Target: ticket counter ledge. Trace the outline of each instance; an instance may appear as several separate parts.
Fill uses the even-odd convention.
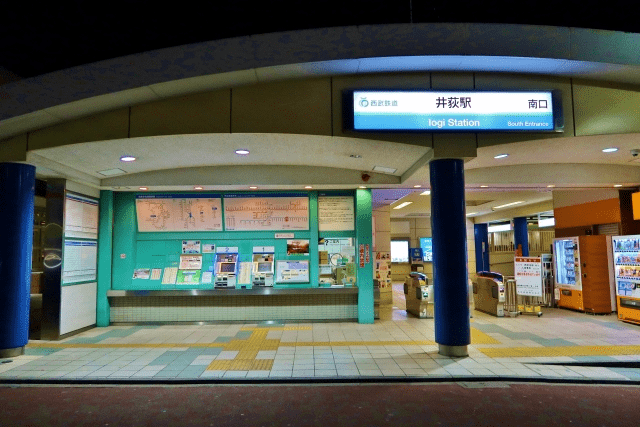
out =
[[[111,290],[107,292],[110,308],[110,323],[179,322],[232,321],[265,321],[276,320],[299,321],[358,321],[358,287],[346,287],[344,288],[300,288],[296,289],[268,288],[196,290],[157,290],[153,291],[133,290]]]

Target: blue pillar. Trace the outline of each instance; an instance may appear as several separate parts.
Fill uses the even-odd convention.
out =
[[[490,271],[488,235],[488,223],[474,224],[474,232],[476,267],[476,272],[485,271]]]
[[[439,353],[448,356],[468,356],[467,347],[470,343],[470,320],[468,286],[466,230],[464,180],[464,165],[461,159],[438,159],[430,162],[431,203],[431,219],[433,242],[433,253],[435,320],[435,338],[439,346]]]
[[[514,241],[515,249],[517,250],[519,244],[522,245],[522,256],[529,256],[528,239],[527,221],[526,217],[515,217],[514,220]]]
[[[30,284],[33,231],[35,179],[35,167],[27,164],[11,163],[0,163],[0,222],[2,230],[0,234],[0,357],[11,357],[23,354],[24,346],[28,343],[30,299]]]

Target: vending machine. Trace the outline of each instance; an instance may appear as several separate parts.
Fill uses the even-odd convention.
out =
[[[236,288],[238,270],[238,247],[217,247],[216,250],[215,273],[215,288]]]
[[[608,257],[607,252],[607,235],[598,235],[594,236],[583,236],[553,239],[553,262],[555,273],[555,286],[559,295],[558,307],[562,307],[592,313],[611,313]]]
[[[630,236],[617,236],[612,238],[613,256],[615,284],[618,318],[623,321],[640,324],[640,235],[632,235]]]
[[[275,247],[253,247],[253,253],[252,286],[273,287],[274,283],[274,259]]]

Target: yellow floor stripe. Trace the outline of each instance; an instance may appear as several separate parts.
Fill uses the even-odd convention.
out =
[[[283,347],[317,346],[324,346],[328,347],[337,346],[406,346],[435,345],[435,341],[425,340],[418,341],[335,341],[313,342],[280,342],[278,346]]]
[[[267,359],[262,359],[258,360],[215,360],[210,363],[206,369],[207,370],[229,370],[234,371],[243,370],[271,370],[273,364],[273,360]]]
[[[640,345],[630,345],[628,346],[578,346],[556,347],[526,347],[504,348],[480,348],[479,351],[488,356],[493,358],[508,357],[555,357],[566,356],[570,357],[575,356],[600,356],[623,355],[636,355],[640,354]]]
[[[500,344],[501,342],[479,330],[475,328],[471,327],[471,344]]]

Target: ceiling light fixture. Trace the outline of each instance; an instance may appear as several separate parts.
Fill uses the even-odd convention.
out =
[[[421,188],[421,185],[415,185],[412,187],[417,188]]]
[[[195,185],[194,190],[201,190],[204,188],[200,186],[196,186]]]
[[[487,188],[490,186],[486,185],[481,185],[480,188]]]
[[[311,189],[314,187],[310,186],[306,186],[303,188],[307,189]]]
[[[353,158],[358,158],[356,159],[362,158],[362,156],[358,154],[351,154],[350,157]]]
[[[502,154],[501,154],[494,156],[494,159],[506,158],[509,155],[505,153],[504,153]]]
[[[235,153],[239,155],[247,155],[251,152],[249,150],[245,149],[239,149],[235,150]]]
[[[547,185],[547,188],[555,188],[555,185],[551,184],[552,185]]]
[[[622,185],[621,184],[618,184],[614,185],[614,187],[622,187]]]
[[[393,208],[394,209],[400,209],[405,207],[409,205],[410,204],[412,204],[412,202],[404,202],[399,205]]]
[[[251,186],[248,188],[252,189],[256,189],[259,187],[255,186]]]
[[[359,186],[360,189],[365,189],[368,187],[364,186]]]
[[[506,207],[511,206],[518,204],[524,203],[524,201],[516,201],[518,202],[514,202],[498,206],[496,206],[492,209],[498,209]]]
[[[125,155],[120,157],[120,161],[125,162],[132,162],[136,160],[136,157],[129,155]]]
[[[430,195],[431,192],[429,191],[431,190],[427,190],[419,194],[422,195]]]
[[[602,150],[602,152],[607,153],[615,152],[619,150],[618,149],[617,147],[609,147],[611,148],[606,148]]]
[[[139,190],[145,191],[148,190],[148,187],[139,187]]]
[[[386,173],[392,174],[396,172],[398,170],[395,168],[393,168],[381,166],[374,166],[373,169],[373,171]]]
[[[469,216],[477,214],[477,212],[473,212],[471,213],[467,213],[466,216]]]

